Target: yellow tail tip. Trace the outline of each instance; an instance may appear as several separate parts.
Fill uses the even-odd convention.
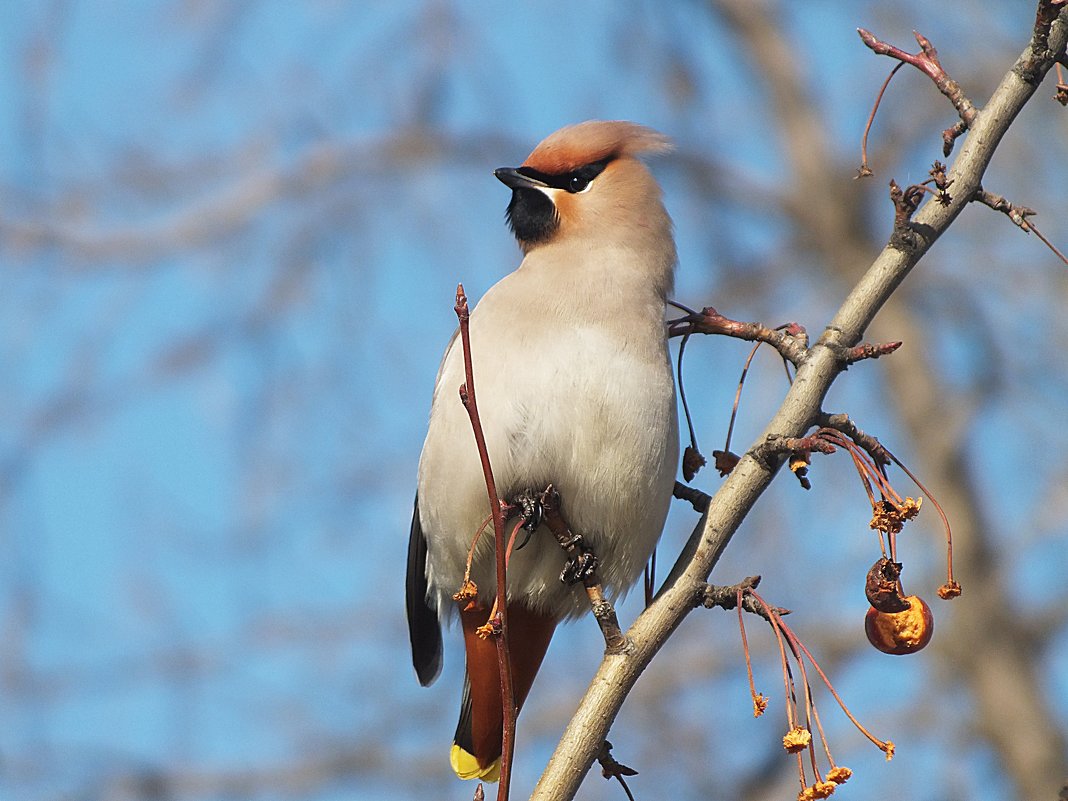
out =
[[[460,779],[479,779],[489,782],[499,781],[501,761],[499,757],[486,767],[482,767],[475,756],[466,751],[458,745],[454,744],[450,751],[450,765]]]

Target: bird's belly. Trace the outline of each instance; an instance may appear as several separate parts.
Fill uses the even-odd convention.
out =
[[[572,340],[569,344],[570,361],[546,382],[528,386],[516,397],[504,455],[494,461],[500,464],[498,491],[507,499],[527,489],[539,491],[551,482],[560,493],[562,513],[571,527],[598,556],[601,581],[613,595],[630,587],[637,579],[661,532],[676,470],[677,434],[672,377],[666,360],[635,360],[633,355],[610,348],[595,339],[587,349]],[[523,550],[512,554],[509,566],[510,592],[522,595],[536,608],[548,607],[562,614],[580,613],[588,605],[582,593],[561,584],[558,577],[567,557],[543,525]]]

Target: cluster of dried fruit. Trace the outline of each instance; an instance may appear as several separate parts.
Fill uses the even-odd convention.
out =
[[[881,555],[867,574],[865,593],[870,605],[863,625],[869,642],[881,652],[896,655],[916,653],[930,643],[935,629],[931,607],[918,594],[906,595],[901,582],[902,563],[898,561],[897,536],[908,522],[917,516],[925,498],[902,497],[889,482],[888,467],[896,464],[936,509],[946,533],[947,580],[937,593],[943,600],[961,595],[952,569],[952,537],[948,519],[938,502],[909,469],[873,437],[862,432],[844,415],[824,415],[825,424],[806,437],[778,440],[774,446],[789,457],[789,468],[805,489],[812,488],[808,475],[812,453],[830,454],[841,448],[850,454],[873,511],[870,527],[878,533]],[[769,605],[755,592],[758,576],[736,586],[736,597],[730,602],[703,600],[705,606],[718,605],[738,609],[741,636],[755,715],[762,715],[769,699],[756,691],[742,612],[744,607],[768,620],[778,641],[784,684],[788,730],[782,746],[798,758],[799,801],[828,798],[851,774],[851,770],[835,763],[824,735],[805,664],[814,669],[847,716],[865,736],[891,759],[895,750],[894,743],[877,738],[852,715],[807,648],[781,617],[788,612]],[[724,449],[713,452],[716,467],[722,476],[731,472],[740,460],[729,448],[742,385],[756,346],[743,369]],[[683,469],[688,482],[704,464],[687,410],[691,444],[686,448]],[[803,695],[800,703],[790,662],[791,657],[799,669]],[[817,739],[829,766],[821,772],[817,758]],[[888,352],[901,343],[890,343],[883,351]],[[680,392],[682,355],[680,347],[679,372]],[[809,755],[809,770],[803,755]]]
[[[861,460],[856,463],[872,503],[873,513],[870,527],[878,532],[882,555],[867,573],[865,592],[871,606],[865,615],[865,632],[870,643],[884,653],[896,655],[910,654],[925,648],[934,634],[934,619],[930,606],[918,595],[905,595],[900,578],[903,565],[897,561],[897,537],[906,523],[919,513],[922,500],[899,496],[889,484],[884,465],[870,465]],[[937,592],[944,600],[960,595],[960,585],[953,579],[951,533],[944,514],[938,504],[934,503],[945,524],[947,543],[947,581]],[[876,499],[871,487],[872,482],[879,488],[880,497]],[[889,458],[896,460],[889,452],[885,451]]]
[[[889,464],[896,464],[933,504],[942,521],[946,535],[947,581],[938,589],[938,595],[945,600],[959,596],[962,590],[952,575],[952,537],[948,520],[942,508],[915,476],[887,449],[872,438],[859,432],[849,422],[850,437],[836,429],[825,427],[800,441],[810,450],[828,453],[840,447],[850,454],[874,512],[869,527],[878,533],[881,556],[867,573],[865,592],[871,607],[865,616],[865,632],[872,645],[882,652],[897,655],[910,654],[922,649],[930,642],[934,629],[934,618],[929,606],[919,595],[905,595],[901,581],[902,564],[897,559],[897,538],[906,523],[919,514],[923,498],[902,497],[891,484],[887,471]]]

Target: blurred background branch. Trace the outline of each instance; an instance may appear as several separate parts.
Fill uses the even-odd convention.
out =
[[[473,8],[460,3],[227,5],[178,0],[135,8],[52,2],[4,10],[0,30],[0,507],[0,796],[22,799],[470,798],[468,787],[451,781],[446,755],[461,665],[455,648],[446,655],[453,678],[423,692],[408,672],[400,578],[419,441],[459,279],[475,299],[519,259],[502,219],[507,199],[490,170],[520,160],[541,137],[566,123],[594,117],[635,119],[672,135],[680,149],[656,168],[679,233],[679,301],[766,323],[824,321],[891,232],[885,183],[922,181],[955,114],[927,78],[906,68],[891,83],[868,146],[876,178],[853,183],[864,122],[889,67],[856,39],[858,25],[903,44],[917,28],[937,44],[942,64],[981,105],[1033,25],[1033,8],[1011,4],[628,2],[606,7]],[[899,744],[888,766],[835,719],[827,720],[839,759],[858,773],[842,794],[912,798],[1051,799],[1065,779],[1068,631],[1065,626],[1066,378],[1062,359],[1068,274],[1042,245],[985,208],[967,211],[876,319],[870,338],[906,342],[894,356],[856,368],[830,398],[919,471],[953,518],[964,598],[935,608],[939,626],[931,647],[906,661],[873,652],[862,637],[863,579],[875,539],[845,459],[814,463],[811,493],[777,481],[717,570],[727,577],[762,573],[765,596],[796,611],[793,622],[860,717]],[[752,719],[736,630],[727,614],[688,621],[630,698],[612,732],[615,758],[641,772],[627,782],[639,798],[789,798],[795,782],[775,721]],[[1038,211],[1037,224],[1061,248],[1068,240],[1064,147],[1068,120],[1048,84],[1017,123],[987,175],[986,186]],[[564,628],[520,719],[515,794],[529,792],[600,657],[599,633],[588,620]],[[746,346],[724,340],[689,344],[688,392],[706,400],[695,421],[705,442],[723,436]],[[778,359],[757,356],[736,437],[749,442],[785,391]],[[938,585],[940,532],[925,511],[904,542],[910,587]],[[692,512],[679,503],[661,546],[668,563],[692,527]],[[773,642],[751,634],[758,683],[775,689]],[[619,787],[591,777],[581,797],[619,799]],[[641,610],[636,596],[619,607],[624,621]],[[712,492],[719,482],[705,470],[697,484]]]

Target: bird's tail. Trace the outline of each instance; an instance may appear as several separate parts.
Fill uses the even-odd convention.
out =
[[[497,781],[499,777],[503,732],[503,718],[498,657],[494,637],[479,637],[477,629],[487,622],[487,610],[480,606],[472,606],[461,612],[465,642],[467,675],[465,681],[459,720],[450,754],[451,766],[461,779],[477,778],[487,781]],[[509,640],[514,694],[517,712],[524,702],[547,649],[557,622],[554,617],[532,611],[521,605],[513,603],[508,606]]]

